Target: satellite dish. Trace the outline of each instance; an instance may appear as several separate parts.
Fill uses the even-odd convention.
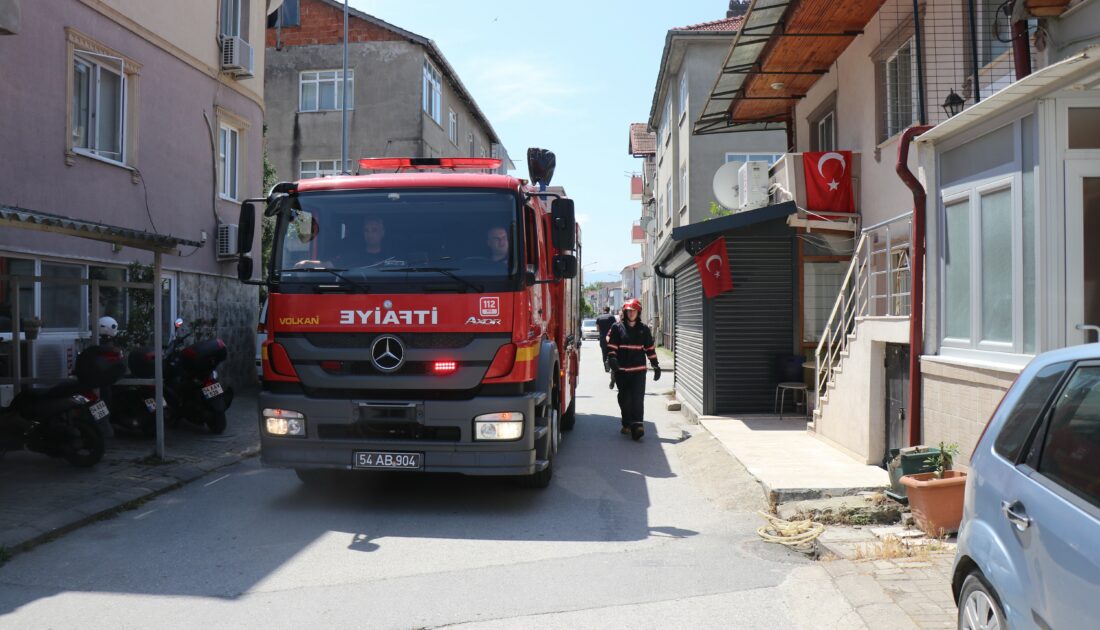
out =
[[[736,210],[739,206],[738,180],[739,170],[743,162],[737,161],[732,161],[724,164],[717,170],[712,180],[713,192],[718,203],[728,210]]]

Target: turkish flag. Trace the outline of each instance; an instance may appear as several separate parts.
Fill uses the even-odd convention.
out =
[[[710,244],[694,257],[701,279],[704,292],[707,298],[712,298],[733,288],[732,279],[730,273],[726,245],[724,237],[720,237]]]
[[[833,152],[803,152],[803,167],[807,198],[807,209],[814,211],[847,212],[854,212],[851,172],[852,166],[852,153],[848,151],[837,151]]]

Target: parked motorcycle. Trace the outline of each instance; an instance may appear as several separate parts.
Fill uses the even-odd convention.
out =
[[[223,433],[227,424],[226,413],[232,402],[234,392],[231,387],[224,386],[218,381],[217,366],[228,358],[226,347],[221,339],[203,340],[190,345],[184,345],[192,332],[183,330],[183,320],[177,319],[174,327],[175,331],[164,354],[164,392],[167,416],[173,423],[183,420],[207,427],[214,434]],[[115,387],[112,391],[112,398],[120,414],[119,426],[151,436],[155,434],[155,391],[152,385]],[[155,355],[152,349],[141,349],[130,352],[128,359],[131,375],[140,378],[154,377]]]
[[[75,466],[90,467],[100,461],[105,451],[105,438],[111,435],[108,406],[96,394],[95,387],[107,388],[121,377],[125,370],[121,352],[109,346],[92,346],[79,354],[75,362],[74,378],[49,388],[23,390],[14,398],[9,406],[0,410],[0,452],[25,449],[50,456],[63,458]]]

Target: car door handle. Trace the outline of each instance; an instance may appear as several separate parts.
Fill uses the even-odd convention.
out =
[[[1014,525],[1018,531],[1024,531],[1031,525],[1032,519],[1026,515],[1023,505],[1019,502],[1002,501],[1001,509],[1006,519]]]

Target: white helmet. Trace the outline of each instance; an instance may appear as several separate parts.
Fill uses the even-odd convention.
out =
[[[103,316],[98,321],[98,331],[100,336],[115,337],[118,333],[118,324],[116,320],[109,316]]]

